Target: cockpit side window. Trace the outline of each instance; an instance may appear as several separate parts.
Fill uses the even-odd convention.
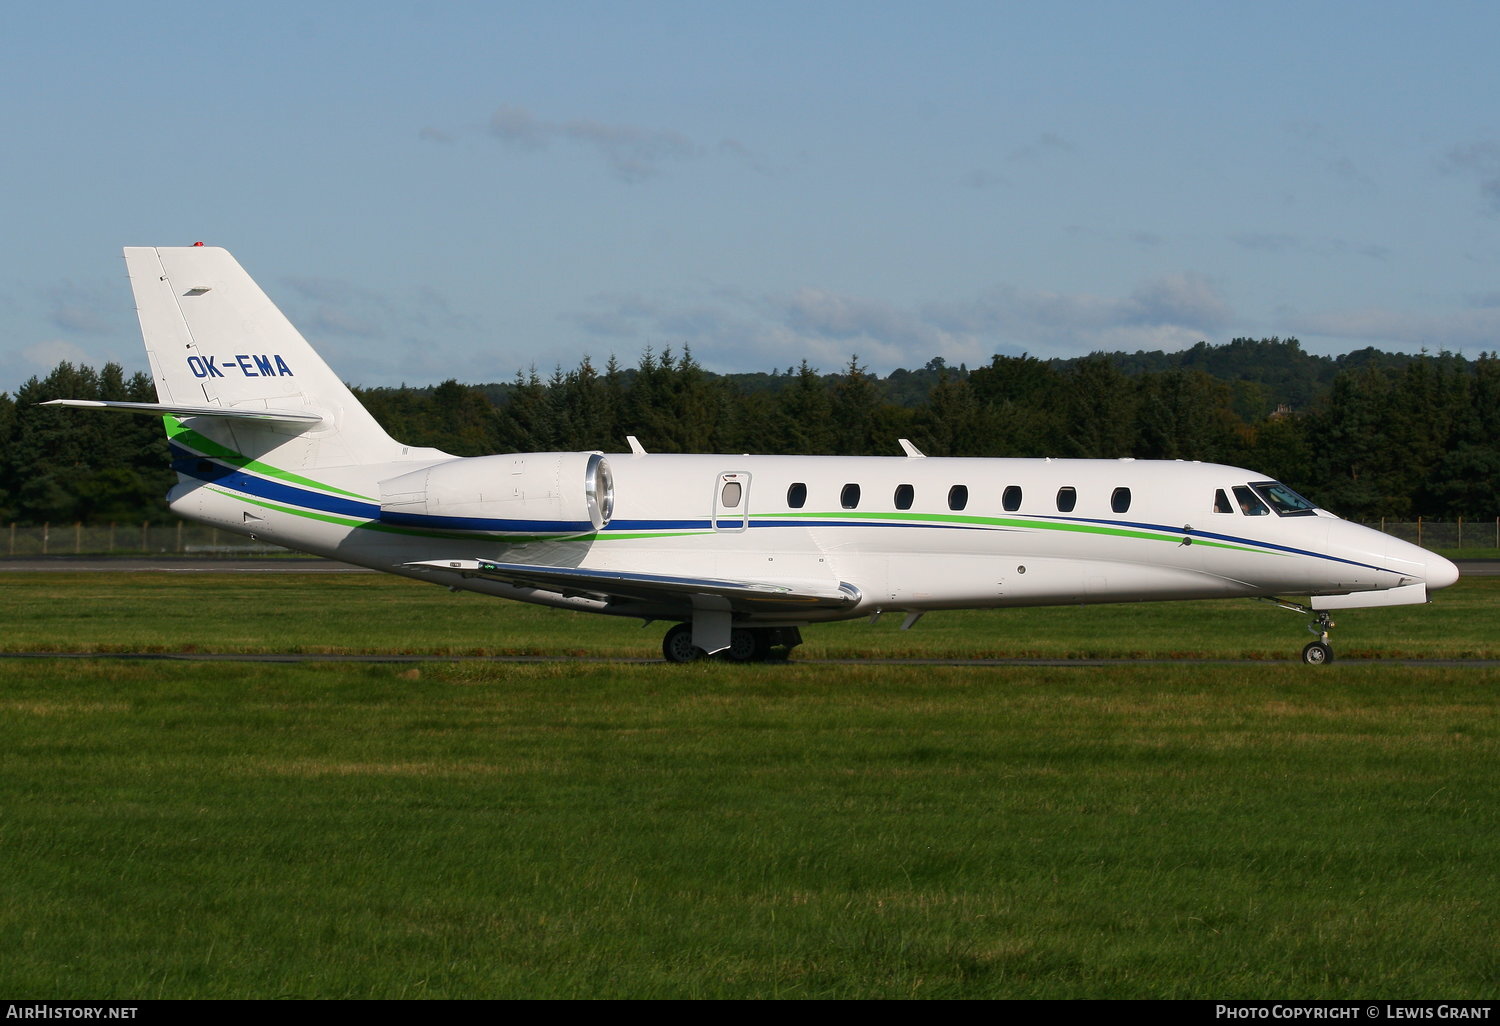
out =
[[[1270,511],[1264,502],[1247,486],[1233,486],[1233,492],[1242,514],[1250,516],[1260,516],[1269,515]]]
[[[1232,514],[1234,510],[1224,489],[1217,489],[1215,493],[1214,509],[1214,513]]]
[[[1280,516],[1306,516],[1315,515],[1316,505],[1295,491],[1282,483],[1273,481],[1253,482],[1251,486]]]

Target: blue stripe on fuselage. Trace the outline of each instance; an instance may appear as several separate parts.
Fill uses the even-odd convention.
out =
[[[539,521],[382,512],[378,504],[330,495],[251,474],[173,444],[173,469],[181,475],[263,499],[311,510],[409,527],[496,533],[511,532],[578,534],[592,532],[589,522]],[[1145,530],[1255,547],[1295,555],[1312,557],[1377,571],[1388,571],[1385,567],[1300,548],[1221,533],[1158,524],[1076,517],[1048,517],[1037,519],[1038,527],[1050,522],[1064,522]],[[1015,531],[1021,528],[978,525],[861,519],[788,519],[756,520],[752,513],[749,528],[891,527],[906,528]],[[599,533],[710,530],[713,523],[705,518],[674,520],[614,520]]]
[[[331,495],[255,475],[194,453],[179,446],[172,446],[175,458],[171,467],[181,475],[262,499],[320,512],[408,527],[498,533],[587,533],[593,530],[591,522],[535,521],[461,517],[383,512],[378,504]]]
[[[380,514],[379,505],[314,491],[252,474],[174,445],[172,469],[182,476],[217,485],[259,498],[327,513],[375,520]]]

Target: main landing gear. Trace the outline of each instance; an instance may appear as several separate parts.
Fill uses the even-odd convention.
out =
[[[761,662],[786,659],[792,649],[803,642],[797,627],[778,627],[774,628],[736,628],[731,631],[729,648],[715,654],[715,658],[731,662]],[[704,651],[692,643],[692,623],[679,623],[668,631],[663,642],[663,654],[667,661],[675,663],[686,663],[709,657]]]
[[[1315,618],[1306,625],[1309,631],[1318,636],[1318,640],[1309,643],[1302,649],[1301,661],[1309,665],[1323,665],[1333,661],[1334,652],[1330,642],[1329,632],[1336,626],[1327,611],[1318,611],[1304,605],[1281,599],[1267,599],[1280,607],[1292,611],[1313,614]]]

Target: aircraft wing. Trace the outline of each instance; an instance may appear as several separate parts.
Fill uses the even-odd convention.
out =
[[[191,405],[67,399],[58,399],[44,402],[37,405],[64,406],[157,416],[168,414],[179,416],[201,416],[234,419],[247,419],[312,425],[322,422],[324,418],[317,413],[244,407],[195,406]]]
[[[859,600],[858,589],[846,583],[797,582],[792,584],[655,574],[628,571],[494,562],[481,559],[419,561],[405,564],[409,568],[458,574],[467,577],[478,577],[570,596],[642,601],[647,603],[676,602],[698,604],[707,599],[719,600],[733,610],[774,612],[850,606]]]

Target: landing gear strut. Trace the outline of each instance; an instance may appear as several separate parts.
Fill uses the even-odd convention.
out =
[[[778,659],[785,660],[792,649],[803,642],[797,627],[778,627],[774,628],[736,628],[731,631],[729,648],[717,653],[715,657],[731,662],[763,662]],[[676,624],[667,633],[663,642],[663,655],[668,662],[685,663],[707,658],[707,654],[692,643],[692,622]]]
[[[1310,665],[1324,665],[1334,660],[1334,652],[1330,642],[1329,632],[1335,625],[1327,611],[1318,611],[1298,603],[1273,598],[1268,600],[1282,608],[1297,612],[1314,614],[1316,618],[1307,624],[1307,630],[1318,636],[1318,640],[1309,643],[1302,649],[1301,658],[1304,663]]]

